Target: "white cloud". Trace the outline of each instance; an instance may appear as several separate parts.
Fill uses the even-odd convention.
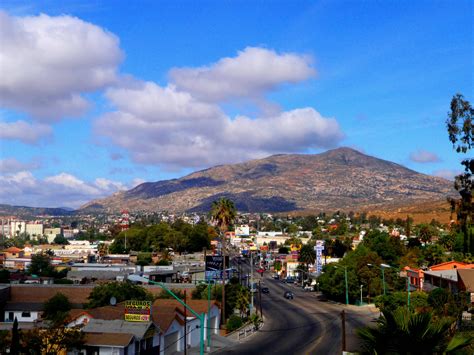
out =
[[[49,136],[52,134],[52,130],[50,126],[43,124],[29,123],[21,120],[14,122],[0,122],[0,139],[9,140],[19,140],[27,144],[34,144],[39,142],[40,140]]]
[[[222,59],[210,66],[195,68],[175,68],[170,71],[171,81],[181,90],[191,93],[194,97],[206,101],[216,102],[236,98],[248,98],[252,99],[256,96],[261,96],[267,92],[273,90],[286,83],[296,83],[309,79],[315,75],[315,69],[311,67],[312,62],[309,56],[290,53],[279,54],[272,50],[255,47],[247,47],[235,57]]]
[[[0,173],[15,173],[23,170],[34,169],[39,167],[41,165],[37,162],[23,163],[14,158],[7,158],[5,159],[0,159]]]
[[[410,160],[411,160],[418,163],[433,163],[440,162],[440,158],[434,153],[424,150],[423,151],[422,149],[417,151],[410,154]]]
[[[134,186],[127,186],[120,182],[117,182],[102,178],[98,178],[92,182],[86,182],[70,174],[64,172],[57,175],[45,177],[44,179],[37,179],[30,171],[19,171],[21,172],[0,175],[0,203],[4,203],[14,205],[22,205],[42,207],[56,207],[63,206],[76,208],[94,199],[106,197],[118,191],[133,187]]]
[[[444,178],[448,180],[454,181],[455,176],[460,175],[462,172],[459,170],[443,169],[441,169],[434,172],[433,173],[434,177],[435,176]]]
[[[303,108],[277,114],[271,117],[255,118],[240,116],[234,119],[226,115],[217,105],[205,103],[196,99],[190,93],[179,91],[173,86],[163,88],[151,82],[147,82],[123,88],[115,88],[108,91],[107,96],[118,110],[104,115],[95,123],[95,133],[109,138],[114,144],[129,151],[131,158],[137,163],[166,165],[171,168],[182,167],[201,167],[224,163],[236,162],[277,153],[304,151],[311,148],[326,148],[336,146],[343,137],[340,127],[335,119],[323,117],[312,108]]]
[[[42,14],[38,16],[22,17],[13,17],[0,10],[0,105],[6,108],[18,110],[28,113],[35,119],[45,122],[51,122],[64,117],[81,115],[88,107],[88,103],[80,94],[95,91],[116,81],[116,69],[122,58],[122,54],[117,37],[97,26],[70,16],[53,17]]]

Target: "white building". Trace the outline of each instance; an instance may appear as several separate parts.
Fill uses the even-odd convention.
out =
[[[26,226],[26,233],[31,237],[37,237],[35,238],[42,236],[44,232],[44,227],[42,223],[27,223]]]

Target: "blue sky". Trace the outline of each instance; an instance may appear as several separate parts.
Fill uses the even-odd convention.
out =
[[[473,6],[471,1],[135,1],[55,1],[15,2],[2,1],[0,24],[0,152],[0,203],[36,206],[78,206],[92,199],[103,197],[143,182],[179,177],[198,169],[224,163],[233,163],[280,153],[316,153],[340,146],[350,146],[371,155],[396,162],[423,173],[451,178],[460,168],[460,157],[453,151],[447,137],[445,121],[451,97],[461,91],[469,101],[473,99]]]

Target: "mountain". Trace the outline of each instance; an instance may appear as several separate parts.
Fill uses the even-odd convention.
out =
[[[234,201],[238,210],[242,212],[282,212],[300,210],[325,211],[337,209],[346,210],[356,210],[364,207],[403,206],[423,201],[437,200],[445,200],[447,196],[455,194],[451,181],[419,173],[394,163],[366,155],[349,148],[339,148],[319,154],[308,155],[304,154],[274,155],[267,158],[229,165],[223,165],[196,172],[178,179],[144,183],[128,191],[120,192],[101,200],[95,200],[81,207],[82,210],[98,210],[117,211],[124,208],[131,210],[166,210],[176,212],[208,212],[213,201],[221,197],[226,197]]]
[[[66,207],[54,208],[31,207],[23,206],[16,206],[4,204],[0,204],[0,216],[9,216],[28,217],[41,216],[61,216],[72,215],[74,212],[74,210]]]

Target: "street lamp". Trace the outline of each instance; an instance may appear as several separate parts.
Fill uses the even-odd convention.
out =
[[[344,268],[345,276],[345,289],[346,305],[350,304],[349,303],[348,288],[348,283],[347,270],[347,266],[341,266]],[[335,266],[335,268],[338,268],[338,266]]]
[[[360,285],[360,303],[362,306],[363,300],[363,292],[362,288],[363,290],[363,285]]]
[[[384,269],[387,268],[391,268],[391,266],[387,264],[383,264],[383,262],[380,266],[382,274],[383,290],[384,297],[386,294],[386,286],[384,274]],[[375,265],[368,263],[368,264],[366,265],[371,267]]]
[[[145,283],[149,283],[157,285],[163,289],[176,299],[177,301],[187,309],[195,316],[199,319],[200,323],[200,355],[204,355],[204,328],[205,330],[204,322],[205,318],[204,314],[199,314],[184,302],[175,294],[162,283],[160,282],[156,282],[142,276],[136,274],[132,274],[127,277],[128,280],[132,281]],[[209,329],[208,332],[209,334]]]

